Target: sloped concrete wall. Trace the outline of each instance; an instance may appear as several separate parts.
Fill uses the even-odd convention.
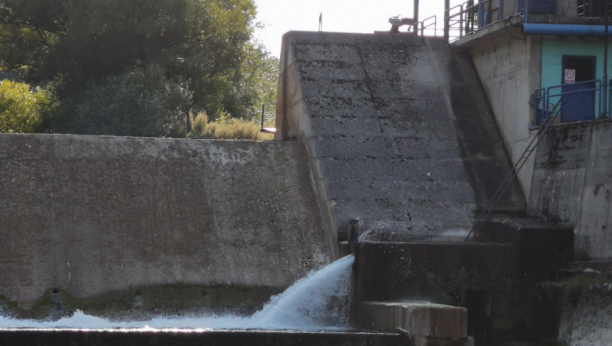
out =
[[[469,50],[476,69],[490,103],[505,144],[514,164],[518,161],[538,130],[530,130],[534,121],[535,109],[529,105],[530,95],[541,86],[541,41],[539,36],[525,36],[525,40],[518,40],[514,37],[522,37],[519,28],[510,27],[505,30],[500,30],[487,39],[476,40],[462,44],[455,43],[457,49]],[[518,174],[518,179],[525,195],[528,200],[531,189],[534,160],[533,154]]]
[[[459,228],[468,229],[472,226],[474,211],[485,206],[510,168],[509,160],[482,87],[468,56],[453,54],[443,39],[424,38],[411,35],[313,33],[291,32],[284,35],[277,112],[277,139],[289,140],[300,139],[305,143],[316,182],[315,186],[331,238],[348,231],[350,220],[356,218],[366,221],[370,227],[384,228],[417,236],[435,234]],[[524,210],[525,204],[519,186],[514,184],[495,210],[514,212]]]
[[[571,124],[553,125],[540,143],[536,156],[532,193],[528,210],[532,216],[539,216],[550,222],[575,229],[575,254],[580,259],[612,259],[612,207],[611,203],[612,185],[612,142],[612,121],[600,121]]]
[[[158,285],[233,285],[239,287],[270,287],[280,289],[288,286],[311,270],[329,263],[332,257],[327,246],[303,146],[297,142],[266,142],[164,139],[65,135],[15,135],[1,134],[0,140],[0,296],[28,309],[48,289],[64,291],[77,298],[86,298],[118,291]]]

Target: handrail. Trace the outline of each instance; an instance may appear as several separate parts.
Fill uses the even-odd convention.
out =
[[[265,116],[266,110],[265,106],[268,105],[272,105],[276,106],[276,103],[268,103],[266,104],[262,103],[261,123],[261,127],[260,132],[270,133],[274,133],[276,129],[272,128],[265,128]],[[275,114],[272,115],[275,116]]]
[[[602,86],[600,78],[595,80],[585,81],[576,83],[568,84],[563,84],[551,86],[546,88],[545,94],[545,98],[542,116],[542,122],[546,121],[548,117],[548,109],[550,101],[550,98],[562,98],[566,95],[571,95],[579,93],[592,92],[599,92],[599,102],[597,103],[601,109],[602,103],[602,94],[601,96]],[[565,87],[569,85],[583,85],[594,84],[599,83],[599,86],[584,89],[565,92],[561,91],[561,92],[555,94],[551,94],[551,90]]]
[[[563,108],[574,94],[589,92],[599,93],[599,97],[600,117],[612,118],[612,96],[603,102],[603,94],[611,95],[612,91],[612,79],[608,80],[605,84],[599,79],[592,80],[569,84],[561,84],[537,89],[529,103],[536,108],[536,117],[534,123],[535,126],[541,124],[536,134],[532,139],[523,153],[511,170],[506,176],[501,184],[487,204],[476,218],[472,228],[464,241],[469,242],[479,231],[487,220],[494,208],[510,185],[516,178],[521,170],[535,150],[550,126],[561,113]],[[589,87],[579,90],[563,91],[562,88],[571,85],[588,85],[595,84],[595,86],[590,88]],[[550,110],[551,100],[556,102]],[[538,119],[538,109],[540,109],[541,113]],[[549,117],[549,112],[553,115]]]
[[[419,22],[415,23],[415,30],[418,34],[419,23],[421,26],[421,36],[424,36],[424,31],[425,29],[431,27],[433,24],[434,28],[434,36],[437,36],[437,17],[438,16],[434,15],[427,18],[426,18]],[[425,22],[433,18],[434,22],[426,25],[425,26]]]
[[[444,14],[445,26],[448,24],[444,29],[446,33],[459,31],[459,35],[455,35],[451,38],[449,33],[449,42],[460,38],[467,34],[475,32],[480,29],[489,25],[523,14],[527,16],[527,8],[525,0],[515,0],[515,9],[512,14],[507,17],[504,16],[505,0],[499,0],[499,6],[495,8],[490,9],[490,12],[497,10],[497,18],[488,22],[487,18],[483,17],[485,4],[492,4],[494,0],[481,0],[470,5],[470,0],[445,10]],[[477,17],[478,22],[474,25]]]

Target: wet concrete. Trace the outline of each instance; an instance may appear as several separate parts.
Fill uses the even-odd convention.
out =
[[[288,140],[301,139],[306,147],[324,220],[332,237],[345,238],[350,220],[358,218],[367,223],[385,223],[396,232],[408,234],[439,234],[450,229],[470,229],[473,222],[473,212],[485,206],[511,167],[484,91],[468,55],[453,54],[444,39],[426,38],[410,35],[317,33],[291,32],[284,35],[277,115],[278,139]],[[513,184],[496,207],[495,212],[522,213],[525,209],[525,203],[518,184]]]
[[[537,150],[535,163],[532,193],[530,198],[529,213],[562,227],[575,229],[575,252],[578,260],[612,260],[612,250],[609,245],[612,240],[612,161],[611,157],[612,145],[609,139],[612,137],[612,122],[608,120],[603,121],[572,123],[551,126]]]
[[[316,333],[312,332],[246,331],[218,331],[196,332],[171,332],[111,331],[57,331],[44,331],[0,330],[0,345],[23,346],[104,346],[108,345],[119,346],[159,346],[163,345],[192,346],[210,345],[215,346],[234,346],[238,345],[261,346],[406,346],[411,345],[410,340],[401,334],[329,332]]]
[[[313,191],[304,149],[301,143],[143,138],[97,136],[0,134],[0,303],[17,315],[43,317],[48,311],[52,290],[58,291],[69,309],[80,309],[97,315],[116,316],[112,310],[132,310],[136,297],[141,296],[140,312],[175,314],[190,306],[202,313],[216,309],[251,311],[310,271],[330,263],[333,256],[327,245],[316,199]]]

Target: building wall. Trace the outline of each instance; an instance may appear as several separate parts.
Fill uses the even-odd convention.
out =
[[[495,36],[474,45],[470,50],[473,61],[490,103],[505,144],[513,163],[518,161],[531,140],[534,133],[530,130],[530,126],[533,122],[533,109],[528,103],[531,94],[540,87],[540,66],[539,62],[540,42],[536,37],[526,36],[524,40],[516,38],[522,36],[518,30],[510,28],[506,30],[502,30]],[[533,158],[529,159],[519,174],[518,178],[525,197],[529,199],[533,166]],[[498,172],[503,175],[509,172]]]
[[[529,207],[530,215],[541,216],[549,221],[565,227],[573,227],[575,235],[575,252],[578,259],[612,259],[612,202],[612,158],[610,154],[612,150],[612,122],[607,121],[560,124],[553,126],[543,139],[538,151],[535,165],[533,189]]]
[[[1,134],[0,139],[0,302],[5,298],[27,309],[48,290],[58,289],[78,298],[89,298],[123,290],[138,289],[146,293],[146,287],[165,285],[237,285],[241,287],[286,287],[309,272],[330,262],[332,257],[327,245],[316,199],[314,195],[305,152],[302,144],[297,142],[269,142],[165,139],[95,136]],[[156,308],[167,303],[160,301]]]
[[[541,81],[542,87],[547,87],[563,84],[563,74],[562,55],[585,56],[595,56],[596,60],[596,79],[602,79],[604,71],[604,44],[597,42],[591,42],[568,40],[563,40],[552,38],[548,38],[542,41],[542,47],[541,64],[542,68]],[[612,47],[610,47],[608,52],[609,56],[608,60],[608,79],[612,73]],[[599,118],[599,105],[596,98],[595,105],[596,112],[595,116]],[[551,98],[550,103],[556,103],[559,98]],[[552,89],[556,92],[560,92],[560,89]]]

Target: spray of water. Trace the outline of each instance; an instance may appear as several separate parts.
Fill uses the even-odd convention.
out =
[[[314,330],[342,329],[348,327],[348,323],[351,293],[351,266],[354,260],[353,256],[347,256],[317,271],[298,281],[283,293],[272,298],[270,302],[266,304],[262,310],[249,317],[221,316],[169,318],[161,317],[146,321],[114,322],[101,318],[87,315],[79,311],[75,312],[72,316],[55,321],[42,321],[15,319],[0,316],[0,330],[18,328],[33,329],[125,329],[145,331],[150,330],[163,330],[188,329],[196,331],[220,329],[281,329]]]
[[[252,318],[255,322],[265,328],[278,329],[294,328],[298,326],[309,328],[338,327],[336,328],[348,327],[349,319],[349,310],[351,303],[351,266],[355,258],[351,254],[311,274],[297,282],[280,295],[275,297],[260,311],[254,314]]]

